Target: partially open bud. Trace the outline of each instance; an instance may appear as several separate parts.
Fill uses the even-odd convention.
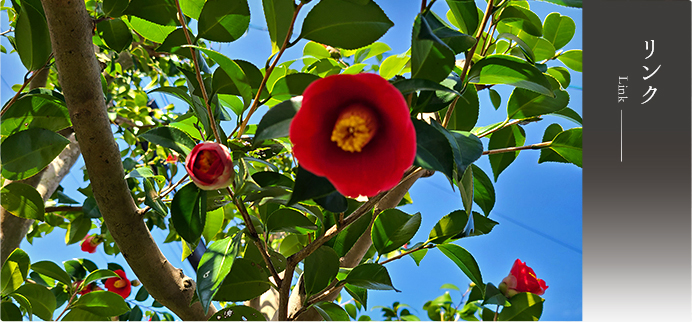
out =
[[[232,183],[234,176],[232,157],[227,147],[223,145],[213,142],[204,142],[195,146],[189,154],[186,159],[185,167],[192,181],[202,190],[215,190],[228,187]]]

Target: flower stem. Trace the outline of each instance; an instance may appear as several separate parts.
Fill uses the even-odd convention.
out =
[[[213,132],[215,139],[218,143],[222,143],[218,131],[216,124],[211,108],[209,104],[209,99],[201,73],[195,50],[191,46],[190,48],[193,64],[195,68],[196,77],[200,87],[203,97],[204,102],[208,115],[210,123],[211,128]],[[189,45],[194,45],[191,40],[190,36],[179,1],[180,0],[174,0],[178,11],[178,18],[182,26],[186,40]]]
[[[278,53],[273,61],[269,67],[265,69],[265,74],[261,82],[256,95],[250,108],[248,114],[238,127],[238,131],[236,137],[241,137],[245,130],[250,118],[254,113],[260,105],[260,96],[273,70],[277,64],[283,53],[289,46],[289,42],[293,32],[294,27],[299,11],[303,7],[304,3],[301,1],[296,7],[294,11],[293,17],[286,36],[282,45]],[[233,136],[233,133],[230,134]]]

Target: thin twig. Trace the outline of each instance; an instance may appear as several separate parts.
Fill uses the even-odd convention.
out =
[[[81,206],[73,207],[75,206],[56,206],[54,207],[46,207],[45,209],[45,213],[57,212],[66,211],[73,211],[75,212],[82,211],[83,207]]]
[[[513,152],[522,150],[537,149],[542,149],[548,147],[552,144],[552,141],[547,141],[549,142],[544,142],[525,146],[517,147],[511,147],[500,149],[485,151],[481,154],[485,155],[489,155],[503,153]]]
[[[436,247],[436,245],[432,244],[423,244],[418,247],[402,253],[396,256],[390,258],[378,264],[382,265],[386,264],[390,262],[401,258],[412,253],[423,249],[427,249]]]
[[[15,103],[26,86],[44,69],[48,66],[50,62],[53,57],[53,53],[51,53],[46,63],[43,67],[40,68],[32,73],[32,71],[27,71],[24,77],[24,82],[20,88],[6,106],[0,110],[0,117],[5,114],[6,111]],[[31,76],[29,77],[30,72]]]

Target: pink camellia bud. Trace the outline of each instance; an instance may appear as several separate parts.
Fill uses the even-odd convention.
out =
[[[81,250],[90,253],[95,253],[98,245],[102,242],[102,237],[101,239],[99,235],[95,234],[93,235],[89,235],[85,236],[85,237],[81,243]]]
[[[223,145],[213,142],[203,142],[195,146],[186,158],[185,168],[191,179],[201,190],[215,190],[227,187],[233,182],[234,174],[232,157],[227,147]]]
[[[518,258],[514,263],[509,275],[503,279],[502,283],[499,286],[499,290],[509,297],[511,297],[522,292],[530,292],[539,295],[543,295],[548,287],[545,281],[536,277],[535,273],[531,267],[527,266],[525,262],[521,262]]]

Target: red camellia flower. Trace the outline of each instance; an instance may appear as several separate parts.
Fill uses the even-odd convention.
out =
[[[548,287],[545,281],[536,277],[536,275],[532,268],[528,266],[523,261],[522,263],[518,258],[514,263],[508,276],[504,278],[499,288],[508,296],[510,297],[518,293],[525,292],[530,292],[539,295],[543,295]],[[502,290],[506,288],[506,291]]]
[[[104,284],[107,290],[116,293],[120,295],[124,298],[126,298],[130,295],[131,291],[131,283],[128,279],[124,271],[120,270],[113,271],[120,277],[112,277],[105,280]]]
[[[94,234],[95,235],[91,235],[85,236],[85,237],[81,243],[81,250],[90,253],[95,253],[97,247],[101,242],[100,238],[98,238],[98,235]]]
[[[168,163],[176,163],[178,160],[178,155],[176,154],[172,154],[167,156],[166,161]]]
[[[234,175],[232,157],[227,147],[223,145],[213,142],[203,142],[195,146],[186,158],[186,162],[185,167],[191,179],[200,189],[207,190],[214,190],[228,187],[232,182]]]
[[[412,165],[416,151],[416,136],[405,99],[399,91],[385,79],[375,74],[364,73],[353,75],[334,75],[315,81],[304,91],[302,105],[292,121],[289,132],[294,154],[302,167],[316,175],[326,177],[341,194],[352,197],[365,196],[371,197],[382,191],[392,188],[401,180],[405,170]]]

